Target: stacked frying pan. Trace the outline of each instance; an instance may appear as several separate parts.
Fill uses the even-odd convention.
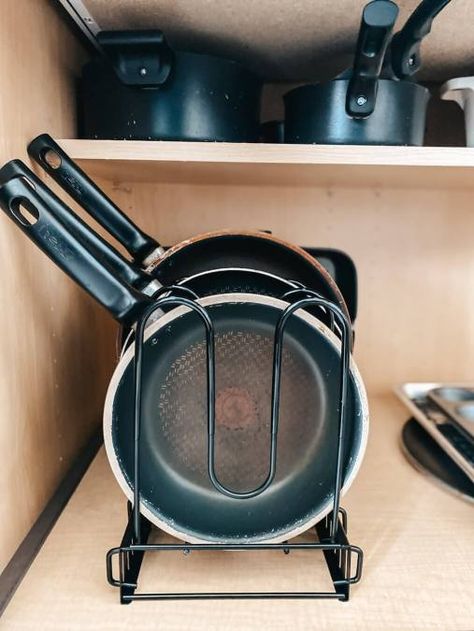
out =
[[[300,248],[264,233],[228,231],[202,234],[166,250],[129,220],[48,135],[41,135],[29,145],[29,154],[95,219],[126,248],[131,258],[126,258],[92,230],[24,164],[16,159],[0,169],[0,205],[7,215],[48,256],[123,325],[122,353],[108,389],[104,411],[104,436],[108,457],[116,478],[127,496],[133,499],[134,346],[126,343],[158,297],[170,297],[146,324],[142,360],[140,511],[154,524],[186,541],[240,542],[249,541],[283,541],[309,528],[332,509],[336,452],[338,445],[341,337],[350,325],[346,303],[333,279],[319,263]],[[351,361],[348,381],[343,442],[343,492],[349,487],[361,463],[367,438],[368,414],[365,391],[355,364]],[[272,407],[275,328],[294,297],[319,297],[319,305],[293,312],[286,325],[280,356],[281,374],[276,427]],[[211,472],[209,468],[207,340],[205,322],[211,323],[214,332],[215,388],[213,404],[214,434]],[[179,307],[171,299],[180,294]],[[274,466],[270,482],[267,473]]]

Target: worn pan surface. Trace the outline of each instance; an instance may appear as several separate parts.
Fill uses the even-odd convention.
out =
[[[141,510],[157,527],[186,541],[242,542],[247,541],[282,541],[307,529],[332,509],[338,428],[340,342],[320,321],[306,313],[293,316],[284,338],[276,478],[260,496],[242,500],[230,498],[215,489],[208,476],[207,445],[206,349],[204,330],[196,315],[184,306],[170,311],[147,329],[144,355],[141,438]],[[216,329],[216,472],[222,484],[234,491],[244,493],[263,484],[269,467],[271,392],[274,330],[279,316],[287,303],[272,298],[247,294],[224,294],[199,300],[207,308]],[[111,380],[104,410],[104,435],[108,457],[116,477],[127,497],[133,497],[133,387],[133,345],[124,354]],[[359,373],[352,363],[348,397],[347,426],[344,439],[343,492],[348,489],[360,465],[366,444],[368,424],[367,400]]]

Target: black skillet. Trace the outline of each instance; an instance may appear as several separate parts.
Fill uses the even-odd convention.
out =
[[[212,232],[194,237],[165,250],[156,240],[139,229],[69,157],[49,135],[43,134],[32,141],[28,148],[29,155],[77,202],[115,238],[125,247],[135,263],[163,285],[174,285],[181,279],[213,270],[229,268],[239,268],[261,271],[296,283],[315,291],[339,306],[348,318],[349,314],[345,301],[336,283],[324,267],[302,248],[261,232],[235,231]],[[263,284],[254,286],[255,293],[267,294],[268,289],[262,276]],[[220,293],[218,280],[214,279],[208,293]]]

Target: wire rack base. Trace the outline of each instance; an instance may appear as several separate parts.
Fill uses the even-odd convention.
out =
[[[120,602],[125,605],[137,600],[173,600],[274,599],[336,599],[342,601],[349,600],[350,586],[360,581],[362,572],[363,552],[359,547],[350,544],[347,537],[347,514],[343,507],[339,509],[338,529],[335,537],[331,539],[330,531],[333,515],[329,515],[313,528],[315,542],[286,542],[278,544],[249,543],[239,544],[213,544],[163,543],[151,544],[147,543],[152,526],[145,517],[141,516],[141,544],[134,543],[134,526],[131,505],[128,506],[128,521],[120,547],[110,549],[107,555],[107,576],[109,584],[120,589]],[[333,584],[333,591],[253,592],[137,592],[140,572],[145,553],[158,552],[180,552],[186,555],[203,551],[242,551],[255,553],[271,550],[288,554],[293,550],[317,551],[322,552]],[[114,564],[118,570],[118,579],[114,575]]]

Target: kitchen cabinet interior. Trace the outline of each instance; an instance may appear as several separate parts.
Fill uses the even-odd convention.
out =
[[[355,619],[380,628],[401,628],[415,611],[414,587],[421,589],[418,628],[467,628],[470,602],[462,600],[472,584],[473,529],[465,530],[469,508],[416,474],[403,459],[396,443],[405,415],[389,395],[393,386],[402,381],[472,381],[474,360],[474,316],[471,299],[474,287],[474,258],[472,254],[474,149],[459,147],[331,147],[150,142],[93,141],[75,140],[75,87],[81,64],[89,55],[48,0],[5,0],[0,10],[0,76],[5,87],[0,98],[0,158],[2,163],[17,156],[26,159],[25,144],[40,132],[49,132],[147,232],[170,244],[207,230],[226,228],[266,229],[300,245],[342,248],[356,261],[360,286],[355,355],[374,403],[374,442],[357,484],[344,503],[351,508],[351,539],[367,549],[366,574],[349,605],[333,603],[311,604],[309,611],[294,604],[242,604],[232,607],[235,625],[251,620],[277,628],[286,628],[290,616],[298,616],[301,629],[310,610],[314,620],[329,627]],[[113,367],[115,325],[4,218],[0,218],[2,328],[0,456],[5,474],[0,483],[0,569],[5,566],[87,439],[98,429],[107,380]],[[123,527],[124,501],[99,457],[5,615],[7,629],[26,628],[41,616],[57,629],[66,618],[73,628],[85,628],[87,614],[105,628],[119,629],[126,619],[113,591],[105,584],[104,555]],[[200,25],[197,15],[212,15],[207,37],[214,50],[233,51],[253,35],[252,25],[231,13],[231,3],[223,2],[213,12],[203,0],[187,15],[187,3],[151,2],[108,3],[90,0],[87,6],[104,27],[141,26],[139,15],[158,14],[176,41],[192,41]],[[426,45],[426,79],[436,80],[474,70],[468,40],[472,32],[468,0],[456,0]],[[347,12],[347,3],[319,3],[319,12],[331,8],[331,16],[305,26],[307,47],[315,27],[324,35],[310,62],[320,59],[330,41],[333,53],[349,53],[346,34],[357,28],[360,7]],[[255,67],[272,69],[274,79],[288,79],[295,67],[296,51],[269,31],[256,44]],[[152,610],[162,614],[179,629],[174,606],[163,602]],[[311,3],[302,2],[287,26],[304,23]],[[97,538],[79,525],[86,514],[93,530],[118,522]],[[98,518],[101,493],[112,501],[107,519]],[[85,544],[95,569],[90,575],[81,560]],[[228,37],[229,15],[242,31],[234,39]],[[403,570],[400,545],[418,573]],[[229,610],[214,605],[206,610],[212,628],[212,616]],[[56,611],[45,593],[51,586],[58,595]],[[341,38],[329,37],[327,25],[341,26]],[[258,3],[261,15],[259,31],[270,2]],[[395,591],[390,588],[386,572],[395,571]],[[242,17],[255,3],[242,3]],[[283,17],[295,3],[282,3]],[[379,519],[366,529],[370,512]],[[129,617],[143,605],[137,604],[126,610]],[[311,68],[301,66],[302,78],[308,78]],[[150,610],[143,607],[141,614],[144,626]],[[269,42],[282,47],[276,58]],[[435,605],[437,584],[444,594]],[[417,3],[401,2],[405,12]],[[387,475],[386,462],[393,464],[393,474]],[[390,545],[386,558],[382,552],[387,539]],[[105,480],[91,483],[103,471]],[[77,603],[90,603],[79,613]],[[399,604],[408,597],[406,610]]]

